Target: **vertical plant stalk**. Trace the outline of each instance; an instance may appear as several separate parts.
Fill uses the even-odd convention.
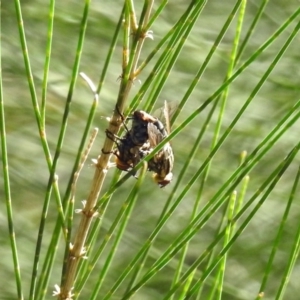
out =
[[[110,60],[114,51],[115,46],[122,18],[120,19],[115,32],[109,54],[108,55],[104,64],[100,78],[100,81],[96,90],[92,87],[92,90],[94,94],[94,98],[82,139],[79,147],[77,157],[74,163],[71,178],[69,182],[62,202],[64,207],[64,212],[68,214],[71,190],[71,187],[73,180],[74,175],[79,165],[79,160],[82,155],[87,136],[88,136],[98,103],[99,96],[104,80]],[[58,231],[61,222],[58,219],[57,221],[49,248],[47,253],[39,283],[39,291],[45,295],[47,290],[47,284],[51,272],[50,269],[52,268],[55,255],[56,251],[52,251],[52,249],[57,249],[57,246],[60,234]],[[87,81],[87,77],[85,74],[83,78]],[[123,16],[123,12],[122,10],[121,16]],[[77,53],[81,53],[80,49]],[[78,74],[74,73],[74,77]],[[91,85],[88,83],[90,87]],[[67,235],[67,239],[69,238]]]
[[[68,241],[67,239],[68,244],[70,244],[71,236],[73,221],[73,213],[75,200],[75,196],[76,186],[79,176],[80,173],[85,163],[93,144],[98,133],[98,128],[95,128],[92,133],[88,144],[87,148],[83,154],[79,165],[77,170],[74,175],[74,180],[72,184],[72,187],[70,201],[70,205],[68,217],[68,224],[67,222],[68,228]],[[74,212],[81,212],[81,210],[77,211]],[[81,202],[85,203],[85,200]]]
[[[86,143],[92,124],[98,104],[98,95],[96,92],[94,84],[90,80],[87,76],[82,73],[79,74],[86,80],[92,91],[94,95],[94,97],[87,120],[87,121],[81,140],[70,178],[69,182],[66,189],[62,203],[63,203],[64,207],[64,211],[67,217],[70,218],[70,211],[73,215],[73,209],[70,208],[71,204],[72,192],[72,185],[74,182],[74,177],[79,168],[81,163],[81,159],[84,155],[84,151],[86,148]],[[57,250],[60,233],[61,222],[58,218],[55,226],[45,259],[43,264],[41,273],[37,286],[36,299],[43,299],[47,293],[48,284]],[[67,240],[70,239],[71,233],[69,229],[68,231]],[[70,241],[66,244],[69,245]]]
[[[72,299],[73,295],[72,290],[75,277],[80,259],[85,257],[86,250],[84,246],[93,218],[98,214],[96,204],[108,170],[110,166],[109,161],[114,143],[111,139],[106,138],[103,146],[102,153],[98,158],[97,162],[95,165],[95,171],[89,195],[83,208],[81,211],[81,220],[77,232],[75,233],[74,244],[66,245],[69,247],[69,251],[64,272],[62,278],[61,286],[56,293],[59,299]],[[123,112],[127,98],[135,76],[135,65],[139,58],[140,52],[139,50],[144,41],[147,36],[137,34],[142,31],[138,28],[137,32],[135,32],[134,40],[136,43],[133,42],[129,52],[129,41],[131,26],[130,20],[136,18],[131,14],[135,12],[129,10],[129,1],[125,1],[125,24],[123,46],[123,71],[118,98],[116,105],[117,109],[115,110],[108,129],[112,134],[117,134],[122,123],[122,119],[119,114],[119,112]],[[147,24],[149,20],[150,14],[149,12],[144,19],[143,24]],[[148,5],[152,6],[153,1],[148,1]]]
[[[47,164],[50,171],[53,167],[51,154],[49,149],[41,115],[38,101],[37,97],[33,78],[33,74],[31,68],[29,56],[29,52],[27,46],[24,26],[22,14],[20,0],[15,0],[15,7],[20,39],[20,43],[22,48],[24,62],[27,78],[28,83],[31,96],[32,104],[36,119],[40,138],[41,142],[46,158]],[[33,265],[32,276],[29,299],[33,299],[34,297],[36,287],[37,275],[39,261],[44,227],[47,214],[49,201],[47,204],[45,201],[43,208],[38,237]],[[59,191],[57,180],[52,180],[51,190],[53,185],[55,193],[58,208],[58,212],[60,220],[60,225],[63,226],[64,224],[64,215],[62,209],[61,201]]]
[[[3,198],[5,197],[9,235],[12,252],[15,280],[16,280],[17,294],[18,299],[23,300],[24,298],[22,290],[22,284],[19,261],[17,248],[16,237],[14,228],[12,206],[11,195],[10,190],[9,171],[7,151],[6,133],[5,124],[4,106],[3,95],[2,77],[1,48],[1,38],[0,40],[0,121],[1,153],[1,157],[3,170],[4,192]],[[0,33],[1,31],[1,14],[0,16]],[[1,7],[1,1],[0,3],[0,9]]]
[[[48,35],[46,50],[45,58],[44,71],[42,89],[42,93],[41,114],[41,119],[43,128],[45,128],[46,103],[47,91],[48,78],[49,72],[51,53],[52,48],[53,32],[54,17],[55,11],[55,0],[51,0],[50,3],[49,12]]]

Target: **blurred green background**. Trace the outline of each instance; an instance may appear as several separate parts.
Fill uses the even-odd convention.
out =
[[[5,108],[11,187],[15,225],[25,296],[28,291],[40,215],[49,174],[40,142],[26,77],[13,1],[2,1],[1,21],[3,89]],[[300,60],[299,41],[297,37],[215,157],[202,200],[203,206],[233,172],[239,163],[239,154],[244,150],[251,152],[299,97]],[[224,299],[254,299],[259,287],[279,221],[283,213],[297,168],[293,163],[267,201],[231,250],[229,254],[225,279]],[[56,2],[53,43],[47,100],[46,131],[52,155],[55,149],[72,70],[84,2],[64,0]],[[165,101],[180,101],[206,56],[230,12],[235,2],[215,0],[208,2],[179,57],[160,96],[157,108]],[[144,183],[131,219],[104,286],[102,294],[106,292],[133,255],[145,241],[154,227],[157,219],[172,188],[159,189],[148,174]],[[122,7],[123,1],[92,1],[87,31],[80,69],[97,83]],[[107,126],[105,118],[111,115],[116,101],[119,85],[118,78],[121,74],[122,39],[120,38],[102,90],[94,126],[99,128],[99,133],[87,163],[84,168],[79,179],[76,196],[76,208],[82,207],[80,201],[87,197],[94,171],[90,160],[100,154]],[[57,171],[61,193],[66,188],[93,96],[83,80],[79,78],[75,90],[67,132]],[[30,60],[39,99],[41,98],[41,87],[47,35],[48,1],[38,0],[34,1],[21,1]],[[236,19],[229,30],[188,102],[173,126],[174,129],[220,86],[226,73],[236,25]],[[223,122],[224,129],[229,125],[296,24],[295,21],[285,33],[252,64],[230,87],[228,103]],[[299,1],[270,0],[241,60],[246,60],[299,6]],[[250,174],[249,197],[286,155],[299,139],[299,122],[278,142],[263,160]],[[158,237],[149,257],[156,257],[169,245],[188,222],[198,188],[196,183]],[[271,299],[278,286],[281,273],[285,265],[300,216],[299,194],[294,203],[275,262],[265,299]],[[8,238],[5,203],[1,200],[1,215],[0,255],[1,259],[0,278],[6,278],[0,282],[1,299],[12,299],[16,296],[10,246]],[[141,57],[146,58],[149,53],[174,24],[188,5],[188,1],[171,1],[153,26],[154,40],[146,39]],[[178,135],[172,142],[175,155],[174,180],[182,167],[207,114],[208,108]],[[192,242],[188,254],[186,264],[191,264],[213,239],[220,217],[217,213]],[[134,299],[160,299],[170,285],[169,275],[176,260],[159,273]],[[183,187],[208,155],[217,116],[214,116],[197,154],[182,183]],[[99,238],[101,240],[123,201],[123,197],[129,193],[135,179],[131,177],[115,194],[110,204]],[[300,271],[298,266],[294,270],[285,299],[299,299],[299,283]],[[242,35],[243,39],[261,1],[248,1]],[[56,205],[53,199],[45,232],[51,235],[56,217]],[[59,283],[61,271],[61,252],[53,271],[50,286]],[[138,79],[144,82],[155,58]],[[139,90],[140,85],[137,80],[132,87],[131,97]],[[3,179],[1,175],[0,195],[3,199]],[[107,186],[114,171],[110,170],[106,180]],[[43,245],[47,247],[50,237],[45,236]],[[135,3],[138,13],[143,3]],[[84,295],[89,296],[88,287]]]

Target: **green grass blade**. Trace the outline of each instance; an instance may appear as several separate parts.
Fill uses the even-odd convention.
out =
[[[97,89],[97,94],[100,95],[104,82],[106,76],[110,61],[111,61],[113,54],[115,50],[116,42],[117,44],[117,39],[120,33],[121,28],[122,28],[125,6],[124,6],[121,12],[118,23],[117,24],[116,29],[113,36],[105,61],[103,67],[100,77]]]
[[[53,33],[54,16],[55,12],[55,0],[51,0],[50,2],[49,13],[48,35],[46,50],[45,58],[44,73],[42,87],[42,91],[41,112],[41,119],[43,126],[44,128],[45,126],[46,104],[48,78],[49,74],[50,61],[52,47]]]
[[[254,32],[255,28],[263,13],[265,8],[269,1],[270,0],[262,0],[259,8],[246,34],[244,39],[241,44],[237,55],[236,61],[238,61],[242,55],[251,37]]]
[[[275,298],[277,300],[283,299],[284,293],[286,289],[292,271],[295,265],[296,260],[299,254],[300,236],[300,227],[299,225],[295,236],[295,238],[294,243],[291,250],[290,257],[287,264],[285,269],[282,275],[282,279]],[[278,232],[278,241],[282,235],[282,230],[287,218],[292,204],[295,199],[295,196],[297,188],[299,183],[300,175],[300,169],[299,167],[297,174],[296,173],[294,184],[292,188],[288,203],[287,204],[282,221],[280,225],[280,229]],[[263,291],[264,287],[263,285],[264,281],[263,282],[260,291]]]
[[[38,238],[37,242],[34,262],[33,266],[32,281],[30,291],[30,299],[34,299],[34,295],[36,290],[37,280],[37,274],[40,255],[42,241],[46,218],[49,205],[52,188],[52,184],[56,181],[55,178],[55,173],[62,146],[67,125],[67,121],[69,115],[73,92],[78,74],[79,66],[83,45],[84,38],[87,24],[87,19],[89,8],[90,1],[87,0],[84,8],[83,17],[81,22],[81,26],[74,65],[69,89],[61,126],[56,149],[50,174],[43,208],[42,217],[40,223]]]
[[[26,40],[25,32],[22,14],[20,1],[19,0],[15,0],[15,6],[19,32],[20,37],[20,41],[22,48],[24,62],[27,76],[27,80],[29,85],[29,89],[31,94],[32,104],[34,108],[35,115],[38,126],[40,132],[42,132],[42,122],[36,93],[31,67]]]
[[[3,175],[4,185],[4,195],[6,207],[7,215],[8,228],[10,243],[12,254],[13,262],[16,285],[17,299],[24,300],[21,275],[20,271],[21,269],[19,261],[16,238],[14,226],[11,193],[10,189],[9,168],[8,160],[7,145],[6,133],[5,118],[4,101],[3,96],[2,73],[2,69],[1,40],[0,41],[0,125],[1,147],[1,155]],[[0,33],[1,31],[1,15],[0,17]],[[0,5],[1,8],[1,2]]]
[[[226,265],[228,252],[226,252],[220,263],[219,267],[217,271],[215,286],[217,295],[214,295],[215,298],[209,298],[212,299],[221,299],[222,297],[222,293],[224,285],[224,280]],[[223,244],[224,248],[225,247],[229,241],[232,235],[233,225],[231,221],[233,216],[234,209],[236,202],[236,198],[237,194],[235,190],[231,196],[229,203],[227,215],[227,225],[225,229],[225,234]]]
[[[226,78],[230,77],[232,73],[234,64],[236,60],[236,56],[238,44],[240,36],[243,18],[244,18],[246,3],[247,2],[243,1],[241,6],[239,18],[236,31],[236,35],[233,43],[233,47],[230,61]],[[215,130],[214,137],[212,144],[211,149],[213,149],[217,142],[218,137],[220,132],[222,122],[222,118],[225,112],[226,101],[228,94],[228,86],[223,93],[219,115]],[[203,175],[202,183],[200,186],[199,193],[195,203],[191,219],[192,220],[195,216],[198,210],[199,204],[204,186],[204,182],[206,181],[212,160],[208,165]],[[186,253],[189,246],[187,243],[182,251],[183,253],[181,257],[181,262],[178,267],[177,273],[173,280],[173,286],[179,279],[179,278],[185,257],[185,253]],[[229,19],[227,23],[224,25],[224,29],[221,30],[220,36],[222,36],[227,29],[232,19]],[[229,15],[231,16],[235,14],[235,10]],[[218,42],[221,38],[216,38]],[[240,7],[237,4],[236,7]],[[186,291],[188,289],[183,289]],[[217,101],[214,102],[217,103]],[[183,298],[183,293],[182,296]]]
[[[298,184],[300,175],[298,171],[289,199],[280,224],[278,230],[276,237],[274,238],[274,242],[271,253],[270,254],[269,259],[265,268],[265,271],[259,291],[258,295],[262,294],[265,290],[268,282],[269,276],[271,272],[273,263],[274,263],[275,256],[277,252],[279,244],[281,240],[286,221],[290,212],[290,209],[294,199],[294,194]],[[260,296],[257,296],[256,300],[260,299]],[[287,277],[283,277],[281,278],[285,278]]]
[[[201,0],[199,3],[191,13],[189,18],[185,20],[185,24],[181,24],[180,29],[178,36],[174,36],[171,40],[170,43],[177,46],[173,51],[169,51],[169,57],[165,59],[163,63],[160,68],[160,72],[156,76],[153,81],[151,92],[148,98],[149,103],[147,107],[145,108],[147,111],[151,111],[163,88],[169,75],[170,75],[171,71],[175,64],[185,43],[189,36],[201,12],[204,7],[204,4]],[[180,110],[176,110],[177,113]]]
[[[179,25],[183,26],[186,21],[187,16],[192,13],[192,9],[193,5],[190,5],[189,7],[180,19],[175,25],[161,40],[154,50],[150,54],[147,59],[143,62],[141,64],[135,71],[135,76],[138,76],[139,74],[149,62],[158,52],[160,49],[166,42],[170,38],[171,38],[162,55],[158,59],[153,69],[148,77],[142,86],[137,94],[131,102],[129,108],[126,113],[127,114],[136,108],[141,101],[144,95],[149,88],[152,83],[152,81],[159,72],[158,72],[165,62],[171,53],[176,42],[180,36],[184,32]]]
[[[255,206],[251,212],[246,218],[246,219],[240,226],[235,234],[230,240],[226,246],[221,250],[218,256],[209,268],[203,273],[201,277],[194,285],[191,290],[191,296],[193,291],[197,289],[199,284],[200,285],[203,283],[207,277],[218,264],[222,258],[228,251],[234,242],[245,229],[253,217],[267,198],[274,188],[286,170],[294,159],[299,150],[300,144],[295,146],[287,157],[269,177],[253,197],[259,196],[266,185],[270,184],[266,191],[261,198],[261,199]],[[245,207],[233,218],[232,222],[236,222],[245,212]],[[200,259],[199,261],[194,263],[195,265],[199,265]],[[209,252],[211,247],[208,247],[207,250]],[[223,230],[222,235],[225,234]]]
[[[26,41],[25,32],[23,24],[21,8],[19,0],[15,0],[15,5],[19,31],[20,37],[21,46],[22,46],[24,62],[27,75],[27,78],[31,95],[32,102],[38,127],[42,145],[45,153],[48,166],[50,170],[52,166],[52,161],[50,152],[48,146],[44,129],[44,122],[40,112],[38,103],[34,84],[33,77],[30,65],[30,61]],[[61,208],[61,204],[59,192],[56,180],[54,183],[54,187],[58,208],[58,212],[61,219],[62,224],[64,219],[63,213]],[[33,278],[31,290],[30,294],[31,294],[30,298],[32,299],[34,291],[35,281],[36,281],[37,271],[36,267],[34,267],[33,272]],[[39,249],[41,245],[37,245],[37,249]],[[50,37],[49,41],[52,39]]]

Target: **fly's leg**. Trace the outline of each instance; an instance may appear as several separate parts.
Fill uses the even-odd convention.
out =
[[[114,142],[117,146],[118,150],[119,149],[119,145],[117,141],[119,139],[120,139],[119,137],[115,135],[107,129],[106,130],[105,132],[107,137],[108,138]],[[119,157],[117,149],[116,149],[112,151],[104,151],[103,148],[101,150],[103,154],[108,155],[108,154],[112,154],[119,158],[120,160],[120,157]],[[109,162],[109,167],[116,166],[116,164],[114,163]]]
[[[119,107],[116,105],[115,108],[119,115],[120,115],[122,122],[123,125],[127,133],[128,131],[129,133],[129,130],[125,122],[125,118],[124,116],[120,111]]]
[[[117,143],[116,141],[121,139],[116,135],[112,133],[112,132],[107,129],[105,131],[107,138],[111,140],[116,143]]]
[[[119,151],[120,149],[120,142],[121,144],[124,140],[124,139],[119,137],[111,132],[110,132],[107,128],[105,132],[107,137],[108,138],[113,141],[116,145],[118,149]]]
[[[118,146],[117,140],[120,139],[119,137],[115,135],[107,129],[106,130],[105,132],[107,137],[108,138],[114,142]],[[116,151],[104,151],[103,149],[101,150],[103,154],[115,154]]]
[[[114,154],[118,159],[122,160],[118,153],[120,152],[120,147],[119,142],[123,141],[122,140],[121,138],[115,135],[107,129],[106,130],[105,132],[107,137],[108,138],[113,141],[116,145],[118,149],[118,152],[116,149],[112,151],[104,151],[102,148],[102,153],[105,154]]]
[[[114,154],[117,158],[121,160],[121,157],[119,155],[117,150],[109,151],[104,151],[103,149],[101,150],[103,154]]]

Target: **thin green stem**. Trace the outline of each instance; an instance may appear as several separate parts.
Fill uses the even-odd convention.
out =
[[[233,43],[233,47],[232,51],[231,58],[228,68],[227,75],[225,79],[230,77],[232,74],[234,63],[236,58],[236,54],[242,26],[242,22],[245,12],[245,0],[241,4],[240,15],[236,31],[236,35]],[[228,85],[223,92],[222,97],[221,106],[217,123],[215,130],[214,137],[212,142],[211,149],[213,149],[217,142],[222,123],[222,119],[225,111],[226,101],[228,94]],[[210,161],[207,167],[204,172],[202,182],[200,185],[199,193],[196,201],[194,206],[193,213],[191,217],[191,221],[194,218],[198,210],[200,200],[205,181],[206,181],[212,161]],[[238,2],[236,6],[232,11],[228,20],[223,27],[219,36],[217,39],[218,43],[221,41],[221,37],[226,31],[232,20],[232,16],[236,14],[236,10],[239,6]],[[181,262],[179,266],[179,270],[177,270],[177,276],[174,277],[174,285],[179,278],[185,255],[181,255]],[[187,243],[182,251],[182,252],[186,254],[189,244]],[[217,48],[216,41],[212,50]],[[212,56],[213,51],[210,52],[212,53],[208,55],[208,58]],[[201,72],[196,75],[200,77]],[[217,101],[214,102],[217,103]],[[194,273],[191,274],[194,275]]]
[[[116,29],[112,38],[111,44],[109,48],[108,53],[106,56],[106,57],[102,70],[97,88],[97,94],[100,95],[101,90],[103,86],[104,82],[107,72],[109,64],[112,58],[120,31],[122,29],[123,19],[125,9],[125,5],[124,5],[120,15],[119,20],[117,24]]]
[[[187,39],[200,15],[205,4],[205,1],[200,1],[198,5],[194,9],[191,13],[191,16],[185,20],[185,24],[178,27],[180,28],[179,34],[171,39],[174,40],[173,45],[174,45],[172,51],[168,51],[168,58],[164,60],[160,68],[160,70],[156,76],[153,81],[152,87],[148,100],[150,102],[146,108],[147,111],[151,111],[163,88],[179,56],[181,51],[184,46]],[[175,38],[177,46],[175,49]]]
[[[253,33],[257,24],[260,19],[269,0],[262,0],[262,1],[255,17],[248,30],[240,46],[238,53],[237,52],[236,62],[238,62],[243,53],[245,48]]]
[[[125,5],[125,16],[124,23],[123,27],[124,27],[123,39],[123,43],[122,62],[122,79],[123,77],[122,83],[124,79],[125,80],[127,81],[128,79],[126,75],[128,71],[129,53],[130,43],[129,45],[130,29],[130,16],[128,4],[127,3],[129,2],[126,2]]]
[[[282,275],[282,279],[275,298],[276,300],[280,300],[284,298],[283,297],[285,291],[294,266],[299,256],[300,246],[300,223],[299,223],[297,231],[295,235],[295,238],[293,246],[292,245],[290,256],[288,260],[287,259],[287,264],[285,269]],[[289,202],[291,201],[292,202],[296,193],[296,189],[298,185],[300,174],[300,170],[299,168],[296,176],[290,197]]]
[[[220,252],[208,269],[205,270],[200,278],[193,286],[190,291],[190,295],[186,298],[189,299],[203,282],[219,263],[220,261],[228,251],[237,239],[242,233],[248,225],[262,205],[276,186],[281,177],[293,161],[296,155],[300,151],[300,142],[292,150],[289,154],[279,166],[274,170],[249,201],[237,215],[232,219],[232,223],[235,223],[245,212],[249,207],[249,203],[253,203],[256,198],[260,196],[263,190],[266,189],[265,193],[264,193],[259,201],[252,210],[241,225],[237,231],[224,248]],[[181,278],[181,282],[184,282],[188,276],[194,269],[198,267],[203,260],[206,255],[211,251],[224,235],[226,229],[224,229],[213,242],[209,245],[205,251],[193,264],[189,269]],[[180,281],[178,285],[174,287],[164,299],[164,300],[168,299],[168,295],[170,295],[177,289],[180,284]]]
[[[280,242],[282,238],[284,228],[286,224],[287,219],[289,215],[291,207],[295,198],[295,194],[299,183],[300,175],[300,167],[297,173],[295,179],[285,210],[280,223],[276,237],[274,239],[274,243],[265,270],[261,285],[259,289],[259,294],[265,291],[274,261]],[[288,283],[288,279],[293,266],[292,260],[289,260],[290,263],[288,264],[282,277],[281,285],[278,290],[279,292],[276,297],[276,299],[282,298],[284,290],[283,287]],[[255,299],[259,300],[260,298],[259,296]],[[292,253],[296,248],[294,246]],[[299,238],[297,236],[296,240]]]
[[[152,16],[149,20],[144,29],[146,31],[148,31],[156,20],[161,13],[164,9],[168,2],[168,0],[163,0],[159,5],[159,6],[155,11]]]
[[[231,221],[233,217],[234,208],[236,203],[236,198],[237,194],[235,190],[230,197],[230,198],[228,210],[227,215],[227,225],[225,229],[225,233],[224,237],[223,246],[225,247],[229,241],[232,235],[233,229],[233,224]],[[228,251],[223,257],[220,263],[216,278],[216,289],[217,295],[215,295],[213,299],[221,300],[224,282],[225,271],[227,259]]]
[[[45,225],[52,188],[52,184],[56,182],[55,176],[55,172],[58,161],[63,143],[65,132],[66,130],[68,117],[69,115],[73,92],[78,74],[79,64],[81,56],[84,38],[86,29],[88,12],[89,8],[89,1],[86,1],[86,3],[81,24],[81,29],[79,34],[79,38],[75,60],[71,81],[68,94],[59,135],[56,149],[50,174],[42,213],[42,217],[40,223],[36,249],[34,262],[33,267],[32,279],[30,291],[30,299],[33,299],[34,297],[37,285],[37,275],[38,267],[40,256],[41,247]],[[50,264],[45,264],[48,266]],[[55,255],[51,255],[52,257]]]
[[[146,67],[151,60],[157,53],[170,37],[171,39],[166,47],[164,51],[164,54],[162,54],[156,64],[156,65],[150,75],[151,76],[153,76],[153,73],[156,74],[155,70],[161,63],[161,61],[166,59],[167,58],[166,53],[172,51],[174,45],[177,40],[177,35],[179,38],[180,34],[178,34],[184,32],[182,28],[190,17],[193,18],[192,15],[196,8],[195,7],[195,3],[192,1],[180,18],[176,23],[169,31],[161,40],[151,53],[148,56],[140,65],[135,72],[136,76]],[[207,2],[205,1],[199,1],[205,3]]]
[[[28,48],[26,42],[25,29],[24,29],[20,2],[19,0],[15,0],[15,5],[18,24],[21,46],[22,46],[23,56],[27,77],[28,85],[29,83],[29,88],[31,95],[32,105],[34,110],[40,137],[41,142],[46,159],[49,171],[51,172],[52,164],[52,159],[50,151],[48,145],[44,126],[44,122],[41,115],[37,98],[35,88],[30,62]],[[59,190],[57,183],[57,181],[53,181],[53,185],[55,193],[55,197],[57,204],[57,209],[60,219],[62,227],[64,223],[64,216],[62,208]],[[33,277],[37,277],[34,271],[33,272]],[[64,226],[62,230],[65,230]]]
[[[46,50],[45,59],[44,69],[44,73],[42,87],[42,93],[41,114],[41,119],[43,128],[45,128],[45,118],[46,106],[47,88],[49,71],[51,54],[52,47],[53,33],[54,16],[55,10],[55,0],[51,0],[50,2],[49,13],[48,34]]]
[[[22,300],[24,299],[22,288],[22,281],[20,272],[21,268],[19,262],[17,246],[15,231],[14,227],[13,214],[11,194],[10,187],[9,170],[7,150],[6,128],[5,123],[5,115],[3,94],[2,75],[2,67],[1,38],[0,40],[0,125],[1,147],[1,156],[3,173],[4,189],[4,193],[7,215],[8,228],[14,268],[14,272],[16,284],[17,292],[17,299]],[[1,15],[0,17],[0,33],[1,31]],[[1,7],[1,1],[0,3],[0,9]]]

